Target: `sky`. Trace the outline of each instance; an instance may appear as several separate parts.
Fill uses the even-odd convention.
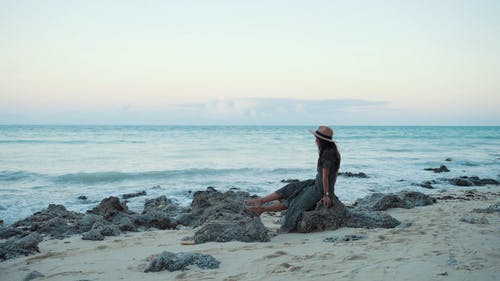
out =
[[[89,0],[85,1],[0,0],[0,124],[79,124],[232,125],[500,125],[500,1],[493,0],[345,1],[228,1],[166,1]]]

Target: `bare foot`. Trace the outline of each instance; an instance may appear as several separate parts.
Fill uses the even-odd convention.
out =
[[[256,199],[245,200],[244,203],[246,206],[259,207],[262,205],[262,202],[260,198]]]
[[[259,206],[247,207],[249,206],[245,207],[246,211],[247,209],[248,211],[256,216],[260,216],[264,211],[264,208]]]

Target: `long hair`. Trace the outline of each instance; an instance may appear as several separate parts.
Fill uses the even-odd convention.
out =
[[[326,141],[320,138],[316,138],[317,140],[318,146],[318,150],[320,157],[324,151],[328,149],[333,149],[334,151],[338,151],[337,147],[335,143],[335,142]]]

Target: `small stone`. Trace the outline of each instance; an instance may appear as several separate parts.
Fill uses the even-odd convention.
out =
[[[80,200],[87,200],[88,199],[87,196],[81,195],[77,198]]]
[[[44,277],[46,276],[41,273],[37,271],[33,271],[27,275],[23,280],[24,281],[29,281],[37,278]]]
[[[144,272],[156,272],[166,270],[172,271],[183,270],[187,269],[191,265],[196,265],[200,268],[205,269],[214,269],[219,268],[220,262],[210,255],[204,255],[206,254],[187,252],[175,253],[164,251],[150,262],[145,268]]]

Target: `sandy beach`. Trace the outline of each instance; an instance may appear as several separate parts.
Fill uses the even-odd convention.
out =
[[[193,229],[169,230],[157,230],[125,234],[115,237],[108,237],[103,241],[83,241],[79,235],[60,240],[44,240],[40,245],[40,254],[0,262],[0,280],[24,280],[33,270],[43,274],[35,280],[236,280],[458,280],[500,280],[500,216],[498,212],[488,213],[476,213],[473,209],[486,208],[498,201],[500,188],[493,187],[476,192],[474,196],[465,196],[463,191],[456,191],[451,197],[449,193],[435,194],[439,201],[434,205],[409,209],[391,209],[387,212],[402,222],[402,226],[392,229],[368,229],[342,228],[332,231],[303,234],[278,234],[272,237],[270,242],[249,243],[239,242],[216,243],[212,242],[196,245],[181,245],[182,238],[193,234]],[[166,271],[144,273],[145,268],[152,256],[159,254],[164,251],[176,252],[197,252],[210,255],[220,261],[219,269],[201,269],[195,266],[185,271],[170,272]],[[263,215],[262,219],[266,227],[273,231],[277,230],[276,216]],[[333,243],[333,238],[341,238]]]

